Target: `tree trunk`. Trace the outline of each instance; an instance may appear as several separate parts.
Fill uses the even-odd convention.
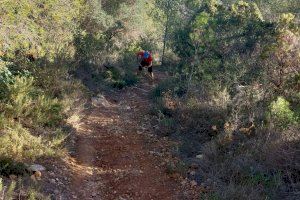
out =
[[[167,17],[167,19],[165,27],[165,31],[164,35],[163,46],[162,59],[161,64],[164,65],[165,58],[165,54],[166,44],[168,32],[169,26],[169,22],[170,14],[168,14]]]

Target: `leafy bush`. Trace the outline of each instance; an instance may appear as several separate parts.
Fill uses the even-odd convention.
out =
[[[13,76],[12,74],[4,64],[4,63],[0,61],[0,100],[3,100],[8,94],[7,92],[8,90],[7,86],[11,83],[13,82]]]
[[[298,119],[295,113],[291,110],[290,105],[290,104],[287,100],[282,97],[278,97],[276,101],[272,102],[270,106],[270,117],[274,124],[282,128],[286,128],[291,125],[296,124],[298,121]]]
[[[4,130],[2,130],[0,144],[0,153],[1,157],[5,157],[13,159],[22,161],[23,160],[33,160],[42,156],[47,155],[53,155],[54,151],[47,146],[44,142],[42,138],[42,137],[33,136],[30,132],[21,126],[21,125],[17,123],[12,127],[8,127]]]
[[[33,77],[28,78],[26,77],[22,77],[16,76],[18,77],[14,77],[13,83],[7,85],[7,94],[6,98],[3,102],[5,109],[5,113],[9,116],[16,119],[21,118],[26,118],[30,113],[31,108],[33,105],[32,101],[31,94],[34,90],[33,85],[34,80]]]
[[[79,84],[79,81],[74,79],[70,73],[68,68],[64,66],[60,67],[49,63],[49,67],[41,68],[40,68],[33,73],[32,76],[34,76],[34,85],[36,88],[36,90],[41,90],[48,96],[57,98],[62,99],[67,95],[71,95],[75,93],[75,92],[80,93],[84,90],[83,86]]]
[[[62,121],[63,117],[62,113],[63,111],[61,103],[57,99],[53,99],[42,94],[39,90],[34,87],[34,77],[27,77],[15,76],[12,83],[7,84],[7,88],[6,92],[7,94],[0,104],[1,107],[6,117],[17,119],[28,122],[35,126],[35,125],[48,126],[53,126],[57,125]]]
[[[205,191],[201,196],[205,199],[295,199],[299,198],[299,156],[295,156],[299,151],[299,118],[299,85],[300,61],[299,46],[300,42],[299,31],[299,24],[296,15],[283,13],[279,19],[264,19],[266,11],[260,10],[258,5],[266,4],[259,1],[212,1],[203,1],[183,26],[171,30],[175,36],[170,46],[180,58],[180,62],[171,71],[178,71],[178,79],[171,78],[160,84],[153,92],[154,100],[162,123],[161,130],[172,134],[172,139],[176,139],[179,144],[177,153],[184,158],[186,163],[193,162],[197,163],[199,168],[194,177]],[[168,107],[166,99],[166,95],[177,103],[169,116],[163,113]],[[176,121],[171,129],[165,131],[164,127],[169,118]],[[185,91],[182,96],[178,95],[181,91]],[[270,99],[276,100],[270,103]]]
[[[23,163],[19,162],[15,162],[12,158],[0,158],[0,175],[4,176],[15,175],[24,175],[26,172],[26,167]],[[1,188],[0,190],[1,192]]]
[[[112,80],[117,80],[121,79],[122,75],[120,69],[114,68],[116,67],[112,67],[110,68],[103,73],[105,74],[103,74],[105,79]]]
[[[128,72],[127,74],[126,72],[123,78],[124,82],[125,82],[126,86],[132,86],[138,83],[139,79],[138,78],[135,74]]]
[[[103,75],[105,79],[106,82],[113,87],[119,89],[121,89],[127,86],[131,86],[135,85],[138,81],[138,77],[134,74],[130,72],[125,72],[121,69],[119,68],[111,67],[103,73]]]
[[[42,156],[48,156],[56,154],[56,145],[58,140],[54,138],[56,134],[49,138],[46,138],[45,135],[41,136],[35,136],[39,134],[32,134],[29,129],[25,129],[24,126],[33,128],[40,127],[54,127],[60,124],[64,118],[62,105],[58,99],[54,99],[47,96],[34,86],[35,81],[32,76],[21,76],[18,75],[10,77],[11,81],[5,84],[6,86],[5,91],[6,95],[1,99],[0,104],[1,113],[0,124],[1,137],[0,144],[0,157],[4,157],[20,161],[27,160],[34,160]]]
[[[37,200],[50,200],[50,197],[48,196],[43,195],[39,190],[40,190],[36,185],[32,185],[29,187],[25,186],[22,184],[22,180],[20,178],[17,182],[15,181],[2,181],[4,180],[0,178],[0,197],[6,200],[20,199]]]
[[[61,103],[57,100],[59,99],[52,99],[43,95],[40,95],[35,101],[35,103],[30,114],[31,119],[34,121],[38,124],[45,126],[55,127],[56,126],[63,120],[63,116],[62,113],[63,109]]]
[[[114,81],[111,83],[112,87],[119,89],[121,89],[125,87],[126,85],[125,81],[121,80],[118,80]]]

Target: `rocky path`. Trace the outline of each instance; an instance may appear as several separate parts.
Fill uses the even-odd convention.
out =
[[[91,199],[108,200],[175,200],[192,199],[185,190],[181,180],[170,177],[166,172],[166,166],[172,157],[166,150],[171,144],[167,139],[155,137],[155,131],[157,127],[151,120],[149,113],[151,106],[151,101],[148,95],[155,85],[146,80],[142,80],[140,84],[135,87],[127,88],[115,94],[105,95],[99,95],[92,99],[92,107],[86,111],[85,116],[77,128],[76,135],[74,155],[64,159],[67,164],[65,168],[65,172],[61,172],[65,177],[66,183],[61,183],[66,189],[59,189],[55,191],[57,199],[74,199],[87,200]],[[157,83],[163,79],[164,74],[159,74],[156,78]],[[49,178],[53,181],[60,180]]]

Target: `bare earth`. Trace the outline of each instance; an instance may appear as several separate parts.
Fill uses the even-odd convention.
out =
[[[46,174],[45,184],[49,185],[47,193],[52,193],[53,199],[78,199],[83,200],[87,199],[108,200],[172,200],[197,199],[195,194],[196,188],[191,186],[190,182],[179,176],[174,176],[166,173],[166,165],[174,159],[169,151],[170,148],[173,144],[165,138],[162,138],[155,135],[155,130],[158,128],[157,123],[149,113],[151,106],[151,101],[148,95],[155,85],[164,78],[164,74],[161,73],[156,76],[155,84],[144,78],[136,87],[127,88],[114,94],[104,95],[100,98],[93,98],[91,108],[86,110],[83,118],[80,123],[76,128],[76,134],[74,142],[74,152],[72,156],[68,156],[60,162],[56,161],[52,168]]]

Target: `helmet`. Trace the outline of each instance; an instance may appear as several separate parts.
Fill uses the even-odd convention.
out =
[[[144,58],[146,59],[150,57],[150,53],[147,51],[145,51],[143,55],[143,59]]]

